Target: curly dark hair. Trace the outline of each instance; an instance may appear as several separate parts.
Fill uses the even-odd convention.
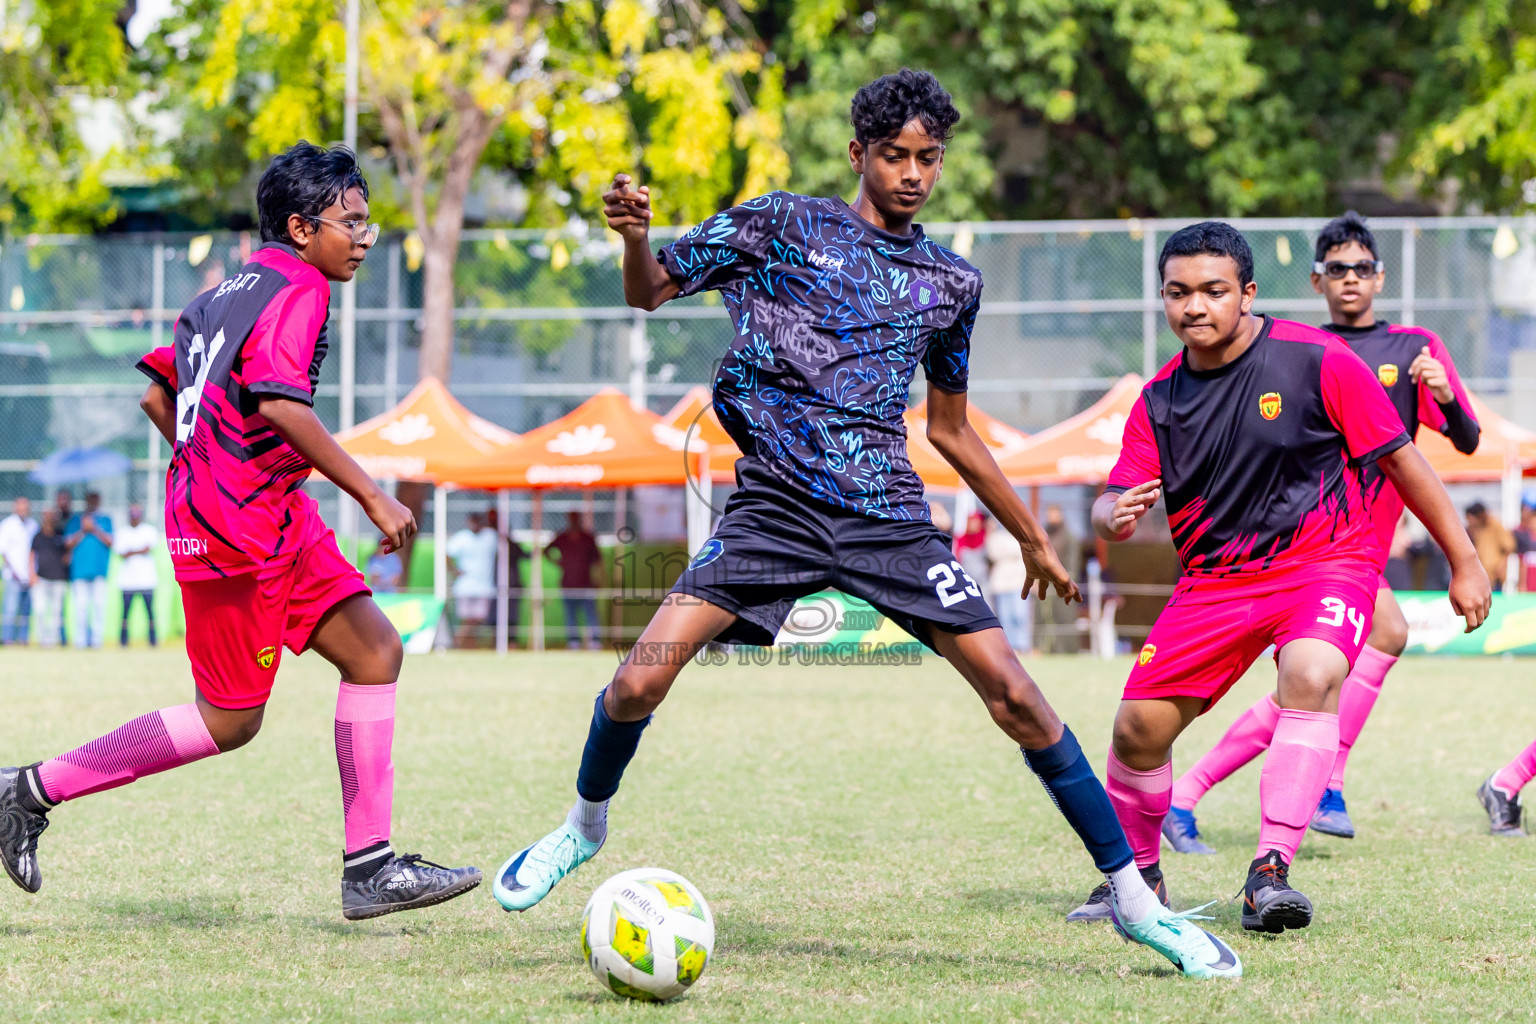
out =
[[[1371,253],[1373,259],[1380,259],[1379,252],[1373,234],[1359,213],[1351,209],[1343,215],[1332,220],[1322,229],[1316,241],[1314,261],[1323,262],[1328,251],[1351,242],[1358,242]]]
[[[288,216],[296,213],[308,220],[314,218],[352,188],[359,188],[366,200],[370,192],[353,151],[342,145],[325,148],[301,140],[273,159],[260,178],[257,188],[257,201],[260,232],[263,242],[291,243],[288,228]]]
[[[861,87],[853,98],[850,119],[857,140],[863,145],[889,140],[899,135],[905,125],[915,118],[920,120],[928,135],[941,143],[948,143],[961,116],[950,96],[932,73],[904,68],[897,72],[886,75]]]
[[[1166,263],[1172,258],[1201,255],[1226,256],[1232,259],[1237,266],[1240,286],[1245,286],[1254,279],[1254,261],[1251,249],[1246,239],[1237,229],[1226,223],[1217,221],[1206,221],[1180,229],[1168,238],[1161,251],[1158,262],[1159,279],[1163,281]]]

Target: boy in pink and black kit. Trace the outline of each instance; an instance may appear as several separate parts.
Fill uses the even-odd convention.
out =
[[[411,513],[380,489],[331,438],[311,408],[325,349],[330,281],[350,281],[378,234],[368,222],[367,187],[351,151],[300,143],[271,162],[257,192],[263,245],[235,275],[194,299],[177,322],[173,345],[150,352],[138,366],[152,381],[140,405],[174,448],[166,483],[165,533],[185,605],[195,701],[142,716],[84,746],[25,768],[0,770],[0,860],[18,886],[34,894],[42,886],[35,845],[56,805],[240,747],[257,735],[284,647],[296,654],[313,648],[342,673],[334,728],[344,811],[343,915],[362,919],[448,900],[480,884],[479,869],[435,866],[418,855],[396,856],[389,840],[393,782],[392,742],[402,643],[354,566],[344,558],[303,485],[315,468],[359,501],[393,550],[416,531]]]
[[[1327,301],[1331,320],[1322,329],[1343,339],[1371,370],[1398,415],[1409,439],[1415,438],[1421,424],[1443,433],[1461,453],[1472,454],[1479,444],[1480,430],[1471,402],[1442,339],[1429,330],[1376,319],[1372,305],[1387,276],[1372,231],[1353,210],[1325,225],[1316,242],[1311,284]],[[1345,839],[1356,834],[1342,794],[1347,759],[1382,689],[1387,674],[1408,643],[1408,623],[1384,576],[1378,580],[1375,609],[1366,643],[1339,696],[1340,743],[1330,779],[1309,824],[1313,830]],[[1242,714],[1217,744],[1175,783],[1173,801],[1162,831],[1175,850],[1186,853],[1214,853],[1199,837],[1193,809],[1207,791],[1267,749],[1281,710],[1269,694]],[[1371,464],[1360,472],[1371,510],[1380,565],[1384,566],[1404,503],[1384,474]]]
[[[1188,724],[1211,707],[1271,644],[1276,648],[1278,720],[1260,780],[1261,822],[1258,849],[1244,885],[1243,927],[1275,933],[1311,923],[1311,901],[1288,885],[1289,867],[1332,769],[1339,743],[1338,692],[1366,641],[1380,569],[1362,466],[1374,462],[1446,552],[1452,567],[1451,602],[1471,630],[1481,624],[1492,600],[1489,582],[1440,482],[1409,439],[1372,370],[1338,338],[1306,325],[1254,315],[1253,257],[1244,237],[1229,225],[1206,221],[1171,235],[1159,259],[1166,319],[1185,347],[1145,388],[1125,427],[1122,454],[1092,512],[1096,532],[1107,541],[1126,541],[1145,512],[1166,495],[1169,524],[1184,575],[1132,669],[1114,727],[1106,788],[1149,886],[1160,882],[1159,839],[1172,794],[1172,744]],[[1102,916],[1092,898],[1072,918]]]

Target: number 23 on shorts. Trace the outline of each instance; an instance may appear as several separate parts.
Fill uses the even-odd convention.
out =
[[[929,568],[926,573],[926,579],[937,581],[935,585],[936,593],[943,607],[947,608],[969,598],[982,596],[979,587],[956,559],[946,563],[940,562]],[[954,589],[963,585],[963,590]]]

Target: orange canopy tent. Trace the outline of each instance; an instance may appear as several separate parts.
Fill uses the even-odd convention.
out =
[[[962,484],[959,475],[926,438],[927,422],[927,399],[904,412],[907,436],[907,452],[914,469],[927,487],[944,490],[958,489]],[[1023,450],[1030,443],[1029,435],[985,413],[968,403],[967,419],[999,462]]]
[[[681,434],[665,426],[660,417],[646,410],[636,410],[622,392],[607,387],[568,414],[518,437],[515,442],[489,457],[473,459],[445,468],[443,481],[465,489],[568,489],[592,487],[615,488],[653,484],[683,485],[687,478]]]
[[[438,379],[425,377],[395,408],[335,436],[337,441],[375,479],[391,478],[440,482],[444,468],[496,457],[516,440],[518,436],[467,411]]]
[[[681,451],[685,438],[696,446],[700,442],[708,447],[708,465],[712,480],[727,482],[734,480],[734,463],[743,455],[721,424],[713,409],[711,391],[700,384],[692,388],[667,412],[661,418],[663,425],[677,434],[668,435]]]
[[[1437,430],[1422,426],[1415,440],[1418,447],[1437,474],[1446,482],[1486,482],[1505,479],[1516,465],[1524,472],[1536,468],[1536,433],[1510,422],[1491,410],[1474,395],[1469,395],[1474,413],[1482,429],[1478,447],[1470,456],[1457,451],[1448,439]]]
[[[998,462],[1004,473],[1014,485],[1042,485],[1104,482],[1118,458],[1125,424],[1141,392],[1143,381],[1137,374],[1127,374],[1121,378],[1096,402],[1085,411],[1031,436],[1023,449]]]

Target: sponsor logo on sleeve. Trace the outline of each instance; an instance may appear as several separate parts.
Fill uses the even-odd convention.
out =
[[[1145,667],[1155,656],[1157,652],[1156,644],[1146,643],[1138,655],[1138,664]]]
[[[1262,417],[1267,420],[1274,420],[1280,415],[1282,407],[1281,395],[1277,392],[1271,392],[1261,395],[1259,401],[1259,409]]]

